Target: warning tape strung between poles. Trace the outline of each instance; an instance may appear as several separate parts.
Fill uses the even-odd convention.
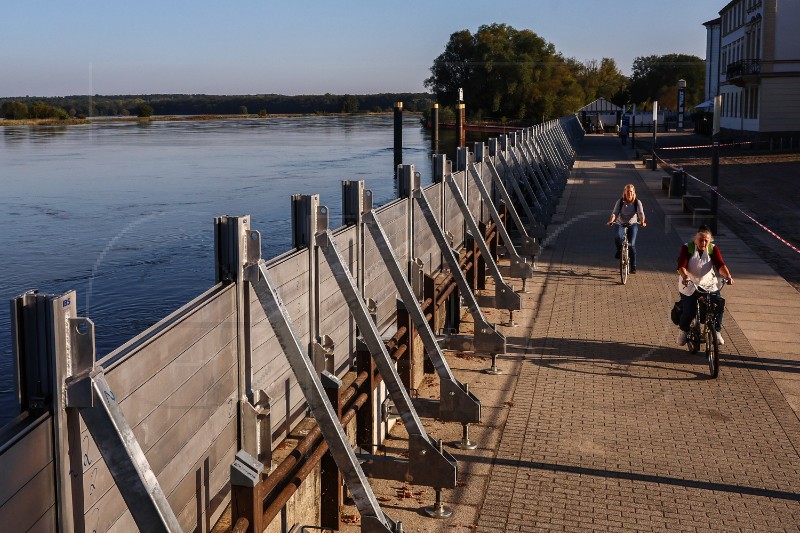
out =
[[[672,150],[698,149],[707,148],[711,148],[714,146],[711,144],[707,145],[686,146],[674,147],[661,147],[657,149],[665,151]],[[724,147],[748,145],[753,143],[749,141],[744,141],[746,142],[729,143],[717,145],[720,147]]]
[[[772,236],[795,252],[800,253],[800,249],[757,220],[740,208],[740,207],[724,196],[714,187],[707,184],[698,178],[686,172],[680,167],[671,164],[656,155],[656,159],[672,170],[684,172],[686,176],[691,178],[708,189],[733,207],[743,215]]]

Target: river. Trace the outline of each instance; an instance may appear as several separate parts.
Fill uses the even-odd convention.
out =
[[[97,357],[101,358],[210,287],[214,281],[213,218],[220,215],[251,215],[251,227],[261,231],[264,257],[273,257],[291,248],[291,194],[320,194],[321,203],[330,207],[332,229],[341,225],[341,180],[364,179],[378,206],[396,198],[393,180],[393,115],[356,115],[307,117],[187,121],[119,122],[97,121],[89,125],[57,127],[2,127],[0,146],[0,293],[0,395],[0,427],[18,413],[12,357],[9,300],[29,289],[55,294],[76,289],[79,314],[95,321]],[[424,184],[431,183],[430,138],[415,116],[405,115],[403,131],[403,162],[415,164]]]

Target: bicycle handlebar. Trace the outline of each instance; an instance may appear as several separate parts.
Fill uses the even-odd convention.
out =
[[[703,294],[709,294],[716,291],[713,291],[705,289],[692,280],[687,278],[687,286],[690,284],[694,286],[695,290]],[[723,283],[717,290],[718,291],[721,291],[724,286],[731,284],[731,279],[722,277],[724,278],[721,278]]]

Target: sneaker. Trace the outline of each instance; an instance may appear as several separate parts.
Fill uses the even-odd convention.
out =
[[[620,259],[621,253],[621,251],[619,250],[617,250],[614,257],[616,258],[614,259]]]
[[[721,334],[721,332],[717,331],[715,333],[717,341],[719,345],[724,345],[725,343],[723,338]]]
[[[633,275],[634,274],[637,272],[636,266],[631,266],[630,271]]]
[[[682,346],[686,345],[687,341],[687,332],[681,330],[679,336],[677,340],[678,345]]]

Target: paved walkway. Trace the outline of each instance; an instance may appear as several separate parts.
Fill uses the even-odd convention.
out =
[[[520,327],[504,329],[510,344],[509,354],[499,361],[506,374],[494,377],[480,372],[489,362],[468,354],[452,354],[453,372],[483,400],[485,422],[470,429],[480,448],[470,451],[451,450],[459,461],[461,487],[442,495],[455,514],[445,521],[426,518],[420,510],[433,500],[433,490],[377,481],[373,485],[388,516],[403,521],[406,531],[800,531],[800,349],[800,296],[723,226],[718,243],[738,283],[723,292],[729,303],[723,330],[725,339],[719,379],[708,379],[706,360],[675,345],[677,329],[667,318],[678,293],[675,261],[680,244],[690,238],[695,229],[670,216],[680,211],[679,201],[666,199],[660,189],[662,172],[642,169],[612,136],[586,136],[562,201],[534,280],[529,282],[523,310],[514,316]],[[648,213],[648,227],[639,233],[639,272],[620,286],[611,232],[603,223],[626,183],[634,183]],[[460,437],[460,427],[426,420],[431,436],[452,441]],[[490,311],[490,319],[501,323],[506,316]]]

